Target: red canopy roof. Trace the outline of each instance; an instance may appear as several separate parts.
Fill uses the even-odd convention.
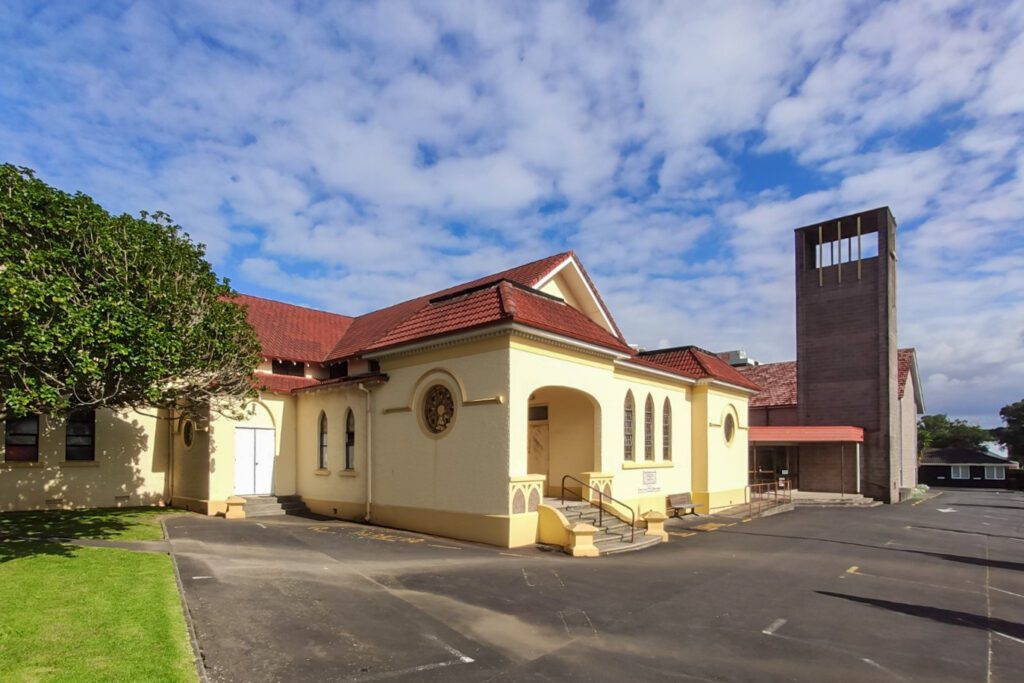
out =
[[[750,426],[748,437],[749,442],[799,443],[832,442],[864,442],[864,432],[863,428],[852,426]]]

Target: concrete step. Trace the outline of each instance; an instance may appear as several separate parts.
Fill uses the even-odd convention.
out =
[[[286,496],[244,496],[245,501],[244,510],[247,517],[258,517],[281,516],[291,514],[302,514],[310,512],[300,496],[294,495]]]
[[[641,550],[652,547],[660,543],[661,539],[655,536],[638,535],[634,544],[627,541],[616,544],[610,544],[599,546],[599,551],[601,555],[608,555]]]

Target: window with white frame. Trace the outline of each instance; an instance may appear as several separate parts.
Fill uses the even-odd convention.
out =
[[[970,467],[966,465],[953,465],[951,468],[951,478],[954,479],[965,480],[970,479]]]
[[[987,465],[985,468],[985,480],[1005,480],[1005,468],[998,465]]]

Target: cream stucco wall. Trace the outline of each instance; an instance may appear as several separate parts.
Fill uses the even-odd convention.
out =
[[[275,446],[272,493],[276,495],[288,495],[296,493],[296,467],[295,462],[297,430],[296,425],[296,397],[289,395],[261,392],[259,398],[245,406],[245,418],[238,420],[217,413],[210,417],[208,424],[208,460],[207,465],[208,491],[206,497],[208,514],[222,513],[226,508],[226,500],[234,494],[235,470],[235,428],[252,428],[273,429]],[[201,454],[206,445],[198,440],[192,448]],[[176,489],[175,495],[184,494]]]
[[[296,489],[313,510],[322,514],[360,520],[364,513],[366,486],[366,395],[354,386],[344,386],[328,390],[300,393],[296,398]],[[347,412],[352,409],[355,429],[354,468],[345,470],[345,432]],[[321,411],[328,419],[328,447],[326,468],[318,470],[319,422]]]
[[[748,475],[748,435],[747,394],[714,385],[702,385],[694,389],[693,436],[694,470],[694,501],[705,506],[701,511],[706,512],[745,502],[745,491]],[[731,441],[726,441],[724,428],[725,418],[728,413],[732,415],[736,423],[736,431]]]
[[[165,502],[168,462],[168,422],[157,417],[130,411],[119,412],[100,410],[96,413],[95,460],[91,462],[64,461],[65,431],[63,418],[40,416],[39,459],[37,463],[3,462],[3,423],[0,423],[0,510],[25,510],[59,508],[161,505]]]
[[[677,381],[616,367],[611,358],[582,353],[537,340],[513,338],[511,349],[511,383],[509,393],[509,411],[512,428],[510,434],[510,471],[512,476],[528,474],[527,444],[530,395],[540,396],[534,403],[543,403],[543,395],[554,387],[584,392],[599,406],[593,418],[599,423],[596,469],[613,476],[612,495],[634,508],[639,515],[654,508],[664,512],[666,495],[691,491],[691,423],[690,384],[681,378]],[[636,461],[628,462],[624,459],[623,409],[626,392],[631,390],[636,401],[635,418]],[[644,461],[644,404],[649,393],[655,405],[654,431],[654,461]],[[672,461],[662,459],[662,412],[666,396],[672,403]],[[554,434],[557,415],[549,410],[549,423]],[[550,458],[559,458],[554,442],[550,448]],[[577,464],[573,455],[565,465]]]
[[[899,445],[901,452],[901,471],[900,488],[911,488],[917,485],[918,461],[917,420],[917,409],[915,393],[914,377],[912,371],[907,377],[903,396],[899,401],[900,420]]]
[[[468,513],[504,514],[508,508],[509,458],[509,422],[507,398],[510,368],[507,336],[488,339],[406,357],[382,359],[381,370],[389,375],[388,382],[374,391],[373,498],[376,504],[415,507]],[[421,423],[422,395],[435,383],[445,384],[452,391],[456,404],[454,421],[448,432],[439,439],[430,435]]]

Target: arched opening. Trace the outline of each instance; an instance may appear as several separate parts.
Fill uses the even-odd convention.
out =
[[[648,394],[645,402],[644,425],[644,460],[649,461],[654,461],[654,426],[655,422],[654,415],[654,402],[651,394]]]
[[[672,412],[670,400],[667,396],[664,401],[662,417],[663,421],[662,430],[662,456],[664,461],[672,461]]]
[[[348,409],[346,417],[345,459],[345,470],[355,470],[355,418],[352,410]]]
[[[318,456],[317,467],[320,469],[327,469],[328,429],[328,421],[325,413],[321,412],[319,419],[318,446]]]
[[[562,479],[566,475],[584,480],[583,473],[599,470],[600,435],[599,431],[600,419],[598,402],[588,394],[582,391],[565,387],[543,387],[530,394],[528,409],[528,473],[545,475],[546,479],[546,495],[560,496]],[[578,492],[580,487],[578,483],[567,481],[567,485]]]

